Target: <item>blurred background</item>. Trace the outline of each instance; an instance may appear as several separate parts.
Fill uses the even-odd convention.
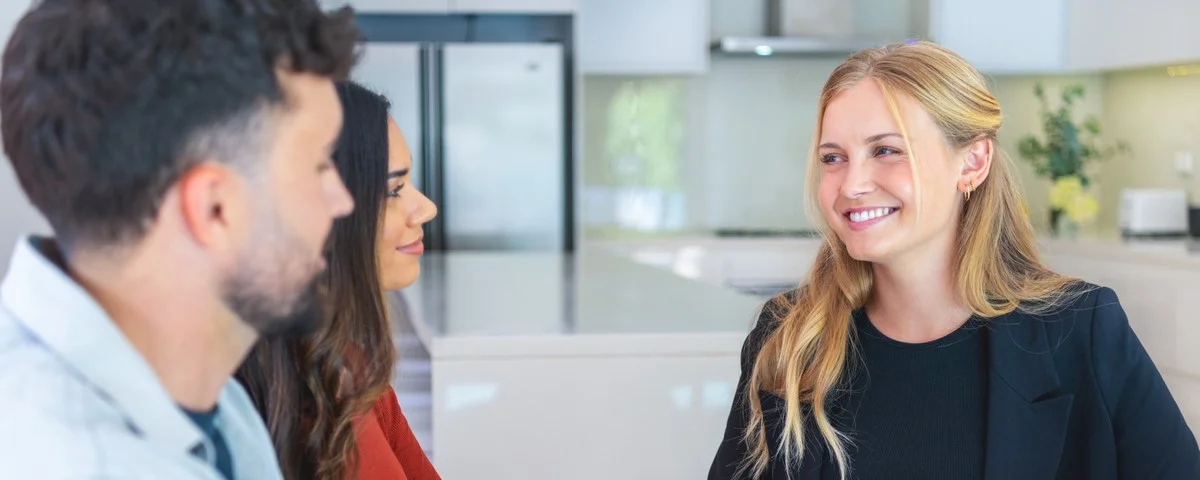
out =
[[[326,7],[353,6],[367,41],[364,60],[353,76],[393,99],[393,113],[413,148],[417,183],[441,208],[442,216],[427,228],[425,267],[420,283],[392,296],[401,358],[396,380],[402,406],[445,479],[696,479],[704,476],[720,438],[739,373],[737,354],[764,298],[800,283],[815,253],[814,221],[805,214],[805,174],[820,89],[831,70],[852,51],[889,42],[928,38],[956,51],[986,74],[1005,114],[998,145],[1018,167],[1030,218],[1042,236],[1045,258],[1058,270],[1113,288],[1195,430],[1200,424],[1200,248],[1200,182],[1194,174],[1200,136],[1200,3],[1190,0],[679,0],[326,0]],[[0,164],[0,269],[18,234],[48,230],[21,192],[6,161]],[[0,7],[0,38],[6,38],[29,1],[5,0]]]

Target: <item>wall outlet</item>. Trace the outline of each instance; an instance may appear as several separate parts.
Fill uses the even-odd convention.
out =
[[[1181,176],[1188,177],[1192,176],[1194,172],[1194,159],[1191,151],[1178,151],[1175,155],[1175,169]]]

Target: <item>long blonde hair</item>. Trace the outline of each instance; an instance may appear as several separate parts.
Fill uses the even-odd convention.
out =
[[[852,344],[852,312],[866,304],[873,289],[872,265],[851,258],[842,242],[826,226],[822,245],[805,283],[791,296],[780,296],[772,301],[786,311],[754,360],[746,390],[751,416],[743,438],[749,449],[739,471],[757,479],[767,469],[770,458],[760,390],[780,395],[786,404],[780,450],[789,468],[804,458],[806,429],[814,426],[846,479],[849,469],[846,437],[833,426],[826,408],[844,379]],[[1039,314],[1069,302],[1076,280],[1049,271],[1040,260],[1034,230],[1022,206],[1011,161],[997,153],[987,178],[976,188],[963,208],[953,260],[958,297],[980,318],[992,318],[1017,310]],[[958,55],[933,43],[916,42],[860,51],[835,69],[826,83],[820,99],[808,177],[810,195],[817,191],[820,175],[816,149],[820,136],[820,121],[831,100],[866,78],[873,79],[882,88],[907,144],[909,140],[895,102],[898,93],[916,101],[932,116],[948,145],[959,151],[982,139],[994,142],[1002,119],[1001,110],[981,74]],[[918,167],[911,145],[907,145],[914,170]]]

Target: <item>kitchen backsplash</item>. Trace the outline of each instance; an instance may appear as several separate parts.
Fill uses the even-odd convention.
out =
[[[1048,207],[1049,182],[1035,176],[1016,156],[1016,138],[1027,133],[1041,133],[1037,115],[1038,104],[1031,94],[1035,81],[1043,81],[1051,93],[1065,83],[1082,83],[1086,89],[1086,97],[1077,110],[1078,116],[1089,113],[1099,115],[1105,141],[1123,140],[1131,144],[1132,154],[1112,158],[1098,166],[1097,193],[1100,204],[1100,215],[1091,230],[1110,234],[1117,230],[1120,192],[1126,188],[1185,188],[1193,203],[1200,201],[1200,185],[1195,176],[1181,176],[1175,168],[1175,155],[1181,151],[1200,156],[1200,67],[1180,69],[1163,66],[1159,67],[1079,76],[1004,77],[996,81],[996,94],[1006,112],[1005,128],[1001,131],[1001,144],[1021,166],[1024,187],[1036,221],[1043,221]],[[1189,75],[1169,74],[1178,70]]]
[[[1200,158],[1200,66],[1185,66],[1187,75],[1170,75],[1169,71],[1180,69],[1166,67],[1120,72],[1106,75],[1106,85],[1103,104],[1105,125],[1109,135],[1129,141],[1133,150],[1132,158],[1110,163],[1104,172],[1105,189],[1102,199],[1102,208],[1109,213],[1109,225],[1116,226],[1116,213],[1119,203],[1119,188],[1127,187],[1182,188],[1187,189],[1192,204],[1200,204],[1200,180],[1195,175],[1181,176],[1175,168],[1175,155],[1179,152],[1187,152]],[[1195,167],[1200,168],[1200,159]]]
[[[805,210],[804,167],[814,128],[817,97],[828,73],[839,63],[832,59],[767,59],[714,57],[708,75],[693,77],[588,76],[583,80],[582,211],[588,231],[701,231],[722,228],[794,229],[812,227]],[[1134,153],[1106,161],[1097,177],[1101,214],[1089,231],[1115,232],[1120,189],[1132,187],[1182,187],[1190,189],[1194,201],[1200,198],[1200,184],[1195,177],[1183,178],[1175,171],[1175,153],[1186,150],[1200,157],[1200,68],[1175,70],[1193,75],[1170,75],[1165,67],[1107,73],[1045,76],[1005,76],[993,78],[993,90],[1006,113],[999,146],[1017,166],[1035,226],[1045,229],[1049,182],[1038,177],[1017,155],[1016,140],[1027,132],[1040,135],[1039,104],[1031,92],[1040,80],[1052,94],[1065,84],[1083,83],[1087,94],[1076,110],[1077,115],[1096,114],[1101,119],[1105,138],[1126,140]]]
[[[1049,195],[1050,181],[1035,175],[1032,167],[1019,157],[1017,147],[1019,138],[1029,134],[1044,138],[1039,114],[1041,107],[1033,92],[1036,84],[1042,82],[1052,106],[1057,106],[1058,93],[1064,85],[1081,84],[1085,89],[1084,99],[1078,101],[1074,110],[1077,120],[1081,120],[1085,115],[1097,115],[1104,126],[1102,97],[1105,78],[1098,74],[1087,75],[1053,76],[1008,76],[992,78],[992,90],[1001,105],[1004,118],[998,137],[1000,151],[1016,166],[1033,222],[1044,231],[1048,229]],[[1103,216],[1110,213],[1102,207],[1101,217],[1091,229],[1104,224]],[[1103,178],[1098,178],[1098,193],[1102,195],[1106,189]],[[1124,159],[1112,159],[1120,162]]]
[[[588,76],[583,80],[582,214],[591,229],[661,230],[666,229],[703,230],[722,227],[790,229],[810,225],[804,212],[804,166],[814,127],[817,95],[837,60],[774,60],[713,58],[707,76],[674,78],[650,77]],[[636,137],[651,152],[630,160],[630,148],[614,149],[614,145],[637,144]],[[661,149],[654,146],[663,142],[648,138],[652,132],[669,132],[676,147]],[[672,171],[668,180],[654,175],[660,171]]]

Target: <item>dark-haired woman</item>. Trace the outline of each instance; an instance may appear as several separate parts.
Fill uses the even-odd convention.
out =
[[[389,101],[359,85],[348,82],[337,85],[344,112],[344,126],[333,159],[356,205],[352,214],[336,221],[330,236],[329,264],[319,286],[330,316],[316,332],[306,337],[260,342],[236,375],[250,394],[269,428],[285,476],[290,480],[384,480],[423,480],[439,478],[408,426],[390,383],[396,356],[383,292],[409,286],[418,277],[424,225],[437,214],[436,207],[410,183],[411,153],[395,121],[388,115]]]

